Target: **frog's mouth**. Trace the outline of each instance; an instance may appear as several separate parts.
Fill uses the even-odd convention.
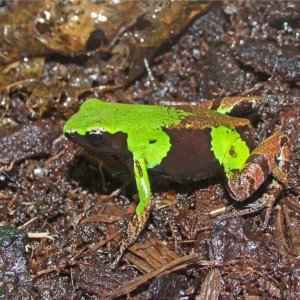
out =
[[[93,150],[94,147],[90,144],[88,137],[85,135],[81,135],[76,132],[65,132],[65,134],[70,140],[76,144],[77,144],[83,147],[88,149]]]

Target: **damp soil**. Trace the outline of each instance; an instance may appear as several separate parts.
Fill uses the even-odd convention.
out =
[[[1,1],[0,9],[0,120],[0,297],[4,299],[128,299],[253,299],[300,299],[300,218],[300,172],[300,1],[233,1],[215,2],[155,1],[150,5],[143,1],[118,3],[92,1],[83,5],[79,2],[57,1],[30,2]],[[134,211],[137,201],[136,189],[130,172],[114,158],[106,155],[96,157],[72,143],[62,133],[63,124],[86,98],[94,97],[113,102],[155,104],[170,102],[201,103],[211,99],[243,95],[262,96],[262,105],[252,118],[258,144],[277,129],[288,135],[290,155],[287,186],[275,203],[267,226],[263,226],[266,208],[242,216],[237,213],[261,196],[272,181],[271,176],[257,194],[245,203],[235,203],[226,191],[222,177],[196,182],[178,183],[151,173],[151,180],[156,199],[149,222],[136,243],[131,247],[115,270],[110,269],[115,253],[115,246]],[[232,204],[237,215],[224,219],[210,213]]]

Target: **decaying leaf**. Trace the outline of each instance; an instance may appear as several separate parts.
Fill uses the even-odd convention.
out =
[[[190,22],[193,18],[205,10],[210,2],[206,1],[197,2],[191,1],[176,1],[172,2],[160,1],[152,1],[150,4],[148,9],[144,15],[139,18],[131,31],[122,36],[119,43],[112,49],[113,57],[108,63],[108,68],[118,68],[127,69],[128,73],[125,81],[129,82],[141,75],[145,68],[145,60],[151,60],[157,52],[165,43],[178,35]]]

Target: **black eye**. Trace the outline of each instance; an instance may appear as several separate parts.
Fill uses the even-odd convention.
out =
[[[88,132],[88,136],[87,134],[90,144],[96,147],[97,147],[103,144],[103,135],[100,133],[96,133],[90,132],[89,134]]]

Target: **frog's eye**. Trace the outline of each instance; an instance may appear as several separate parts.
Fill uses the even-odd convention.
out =
[[[104,140],[103,137],[103,135],[101,133],[89,132],[87,135],[89,141],[91,145],[97,147],[102,145]]]

